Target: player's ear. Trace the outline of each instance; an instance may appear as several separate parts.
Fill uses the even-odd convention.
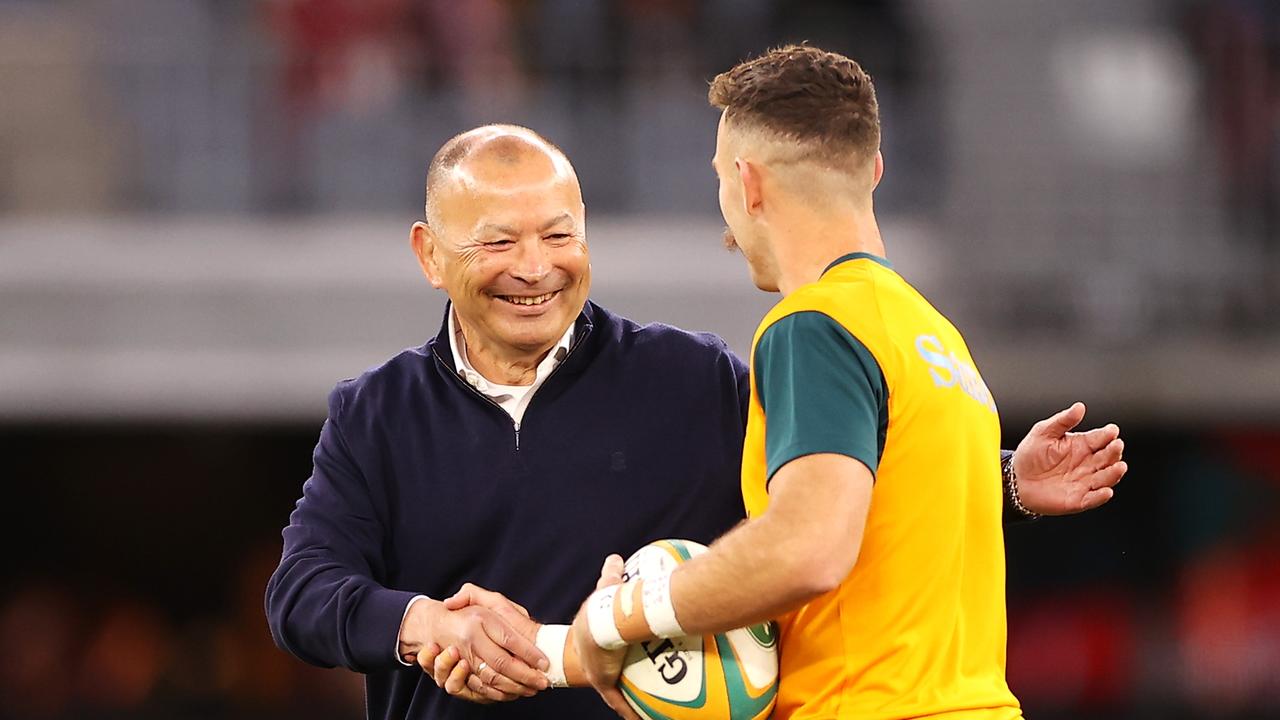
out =
[[[437,238],[434,231],[424,222],[419,221],[412,224],[410,236],[410,246],[416,257],[423,273],[433,287],[440,289],[443,285],[443,277],[437,255],[438,251]]]
[[[880,150],[877,150],[874,160],[874,165],[872,189],[873,190],[877,187],[883,177],[884,169],[884,162],[882,154]]]
[[[743,197],[744,211],[750,216],[757,216],[762,212],[764,203],[763,198],[762,175],[759,166],[748,160],[737,158],[735,164],[743,189]]]

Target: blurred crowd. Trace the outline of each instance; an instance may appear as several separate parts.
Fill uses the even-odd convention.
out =
[[[7,651],[0,665],[0,717],[6,720],[109,719],[235,718],[240,719],[295,717],[320,718],[357,717],[363,709],[362,680],[357,674],[306,667],[274,646],[263,622],[262,591],[278,559],[278,548],[267,544],[247,557],[235,558],[238,570],[226,578],[228,598],[219,612],[193,615],[138,591],[106,591],[75,576],[20,585],[13,593],[0,596],[0,639]]]
[[[1130,439],[1143,445],[1144,471],[1119,488],[1127,514],[1122,518],[1077,516],[1040,529],[1016,528],[1007,533],[1010,599],[1009,679],[1030,709],[1075,709],[1063,717],[1091,717],[1121,706],[1148,717],[1268,717],[1280,709],[1280,528],[1280,434],[1236,429],[1155,442],[1142,434]]]
[[[707,209],[706,157],[715,122],[705,103],[705,82],[717,72],[783,38],[803,38],[857,53],[889,86],[911,71],[913,37],[898,3],[753,0],[689,0],[582,2],[571,0],[231,0],[93,0],[42,3],[2,0],[0,9],[0,96],[24,98],[18,112],[6,114],[5,153],[14,159],[0,165],[0,207],[16,212],[157,211],[403,211],[419,203],[423,168],[435,146],[461,128],[499,119],[528,123],[565,144],[580,167],[594,209]],[[694,174],[697,205],[653,180]]]
[[[618,181],[617,148],[648,146],[676,177],[696,167],[685,158],[691,147],[661,130],[707,120],[700,89],[711,76],[745,56],[782,41],[806,40],[854,55],[873,72],[894,121],[886,138],[912,175],[912,208],[927,207],[941,171],[935,153],[947,133],[917,109],[938,110],[919,94],[939,91],[948,73],[939,61],[936,2],[875,0],[614,0],[588,3],[571,0],[190,0],[0,0],[0,95],[11,99],[1,120],[0,207],[10,212],[169,211],[386,210],[417,194],[421,161],[456,128],[502,117],[529,122],[574,146],[571,156],[589,167],[594,205],[607,210],[698,209],[680,204],[680,193],[662,194],[646,203],[643,183]],[[1280,10],[1270,0],[1161,0],[1159,15],[1185,36],[1204,90],[1198,105],[1209,122],[1225,190],[1239,228],[1253,237],[1274,237],[1280,186]],[[408,169],[371,192],[366,187],[385,163]],[[709,131],[693,135],[700,161]]]
[[[939,235],[938,250],[973,267],[956,312],[992,327],[1031,325],[1049,335],[1082,332],[1110,343],[1165,329],[1252,336],[1280,327],[1272,308],[1280,298],[1280,11],[1272,0],[1093,0],[1022,7],[1008,0],[983,0],[964,8],[943,0],[598,0],[180,0],[0,0],[0,141],[0,212],[22,219],[92,214],[147,215],[418,214],[422,205],[423,169],[438,144],[461,129],[496,120],[527,124],[562,145],[577,166],[592,215],[715,215],[715,186],[707,165],[716,116],[705,104],[706,81],[735,61],[781,42],[805,40],[858,57],[875,77],[885,124],[886,180],[877,193],[878,211]]]
[[[1272,244],[1280,244],[1280,4],[1269,0],[1231,0],[1196,4],[1186,17],[1192,41],[1204,67],[1206,95],[1204,102],[1213,131],[1213,135],[1235,231],[1243,239],[1261,238]]]

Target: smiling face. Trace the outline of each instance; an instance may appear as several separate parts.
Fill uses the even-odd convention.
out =
[[[570,164],[558,151],[526,136],[502,134],[481,141],[433,189],[430,224],[416,223],[412,241],[425,273],[433,285],[448,292],[471,352],[478,351],[504,358],[536,360],[562,337],[585,305],[590,283],[590,266],[584,231],[584,208],[578,182]]]

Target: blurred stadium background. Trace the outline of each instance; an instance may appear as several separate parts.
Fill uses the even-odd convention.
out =
[[[1082,517],[1047,520],[1009,530],[1010,680],[1032,718],[1278,718],[1280,708],[1280,4],[1272,0],[882,0],[869,2],[724,0],[0,0],[0,433],[5,581],[0,587],[0,718],[361,718],[359,676],[304,667],[271,646],[261,608],[262,588],[279,555],[279,531],[302,485],[331,384],[435,333],[444,301],[422,281],[407,249],[408,225],[420,216],[425,163],[448,135],[486,121],[527,123],[563,146],[578,167],[587,198],[597,300],[636,318],[719,332],[741,351],[772,298],[750,289],[741,260],[721,251],[711,157],[716,114],[705,105],[706,80],[735,61],[784,40],[807,40],[857,57],[878,81],[888,170],[877,200],[893,262],[964,329],[1001,407],[1009,445],[1035,420],[1078,398],[1090,403],[1089,423],[1121,422],[1132,470],[1111,505]]]

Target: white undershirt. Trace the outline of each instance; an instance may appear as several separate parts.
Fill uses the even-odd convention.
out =
[[[448,318],[448,330],[455,367],[460,377],[482,394],[493,400],[510,415],[518,431],[524,414],[535,392],[562,361],[570,349],[574,328],[572,323],[558,343],[537,366],[534,381],[529,385],[506,385],[493,382],[484,377],[474,369],[467,356],[466,342],[460,327],[456,321],[454,312],[450,311]]]

